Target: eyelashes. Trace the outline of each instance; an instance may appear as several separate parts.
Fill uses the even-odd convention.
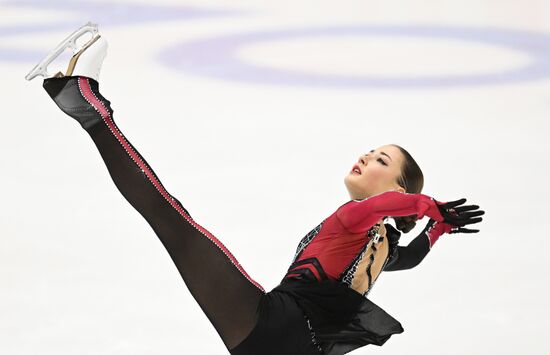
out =
[[[389,166],[388,165],[382,158],[379,158],[376,160],[385,166]],[[370,154],[366,153],[368,154],[364,154],[365,158],[366,157]]]

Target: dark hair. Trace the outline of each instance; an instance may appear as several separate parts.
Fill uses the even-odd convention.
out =
[[[421,193],[424,183],[423,173],[418,165],[411,155],[403,148],[395,144],[391,144],[399,149],[405,158],[401,170],[401,175],[398,177],[397,182],[400,186],[404,188],[406,193]],[[396,228],[404,233],[407,233],[415,227],[417,218],[416,214],[411,216],[393,217],[396,224]]]

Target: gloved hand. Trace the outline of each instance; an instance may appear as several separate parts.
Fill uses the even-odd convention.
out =
[[[462,206],[466,201],[466,197],[458,200],[444,203],[436,201],[437,206],[444,219],[443,222],[452,226],[450,233],[476,233],[480,231],[477,229],[462,228],[466,225],[478,223],[482,221],[482,217],[477,217],[484,214],[484,210],[479,210],[479,206],[475,205],[466,205]]]

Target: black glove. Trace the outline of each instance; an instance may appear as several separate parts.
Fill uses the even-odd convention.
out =
[[[466,202],[466,198],[462,198],[462,199],[445,203],[437,203],[438,208],[444,219],[444,222],[455,227],[450,233],[476,233],[480,230],[463,228],[466,225],[482,222],[482,217],[477,217],[484,214],[484,210],[479,210],[479,206],[475,205],[468,205],[460,206]]]

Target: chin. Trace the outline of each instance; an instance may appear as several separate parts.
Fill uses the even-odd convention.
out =
[[[344,182],[347,189],[349,195],[351,199],[364,199],[364,191],[359,187],[358,187],[354,181],[350,181],[349,176],[351,175],[347,175],[344,179]]]
[[[353,187],[353,183],[349,181],[349,175],[344,178],[344,185],[345,185],[347,190],[350,195],[352,195]]]
[[[353,181],[353,176],[351,174],[347,174],[344,179],[344,183],[348,189],[349,190],[355,185],[355,181]]]

